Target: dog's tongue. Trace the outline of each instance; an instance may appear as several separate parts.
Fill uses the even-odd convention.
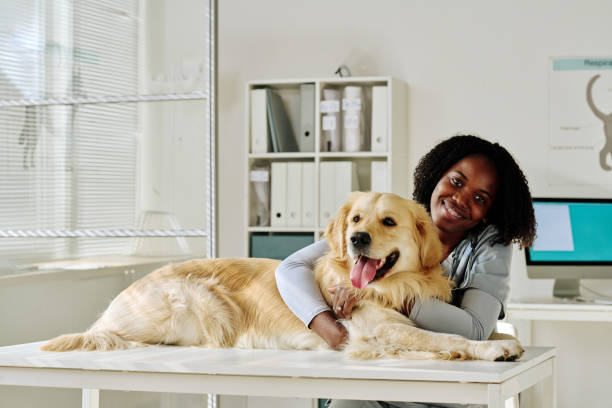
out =
[[[364,256],[360,256],[357,262],[353,267],[350,273],[350,279],[353,286],[360,289],[366,286],[370,282],[374,279],[376,272],[376,268],[378,264],[378,260],[369,258]]]

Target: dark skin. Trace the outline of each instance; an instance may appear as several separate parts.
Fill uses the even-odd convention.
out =
[[[486,215],[494,203],[499,184],[497,172],[494,165],[486,157],[479,155],[471,155],[465,157],[450,168],[441,178],[436,185],[431,197],[431,217],[443,246],[442,262],[466,236],[468,232],[482,223],[486,223]],[[333,287],[328,289],[334,296],[332,305],[335,315],[330,311],[323,312],[314,317],[309,327],[325,340],[334,349],[339,349],[348,340],[348,332],[336,319],[350,319],[352,310],[357,302],[353,290],[340,287]],[[409,315],[413,305],[413,300],[406,307],[405,315]]]

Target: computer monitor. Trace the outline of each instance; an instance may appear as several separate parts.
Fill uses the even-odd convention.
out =
[[[580,296],[579,282],[580,278],[591,279],[612,279],[612,199],[539,198],[534,198],[533,203],[536,221],[536,238],[532,247],[525,249],[528,278],[555,278],[553,295],[557,297],[570,298]]]

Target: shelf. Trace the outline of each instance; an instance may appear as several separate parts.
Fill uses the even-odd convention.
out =
[[[366,151],[362,152],[292,152],[280,153],[276,152],[262,153],[248,153],[248,159],[314,159],[315,157],[324,158],[374,158],[387,159],[389,155],[387,152],[371,152]]]
[[[257,238],[258,251],[264,248],[273,252],[284,246],[289,247],[292,238],[299,239],[299,235],[311,235],[316,240],[321,238],[333,216],[345,201],[349,191],[386,191],[409,197],[407,146],[407,122],[406,113],[407,85],[401,81],[386,76],[368,77],[275,79],[248,81],[245,88],[245,135],[246,153],[245,213],[247,221],[245,237],[247,254],[251,253],[253,238]],[[326,90],[331,88],[340,91],[347,86],[360,86],[362,94],[357,99],[366,101],[360,108],[359,127],[363,133],[361,148],[368,151],[324,151],[329,144],[331,124],[340,119],[340,126],[345,126],[344,114],[330,121],[328,106],[321,110],[321,104]],[[303,147],[301,152],[270,152],[272,143],[269,138],[264,144],[264,127],[268,118],[268,93],[262,101],[262,92],[253,92],[267,87],[282,101],[287,119],[294,135],[313,136],[312,144],[297,138],[297,145]],[[273,225],[285,225],[282,217],[291,218],[293,225],[310,225],[306,227],[269,227],[248,226],[248,222],[254,222],[263,213],[261,201],[266,203],[268,212],[279,217]],[[376,116],[373,112],[374,87],[386,87],[386,91],[376,90]],[[275,196],[271,180],[276,177],[278,181]],[[354,122],[349,121],[346,129],[354,129]],[[371,126],[375,118],[377,127],[374,133]],[[272,210],[272,201],[280,204]],[[268,193],[268,200],[262,200],[263,195]],[[349,111],[357,106],[348,104]],[[312,103],[312,108],[302,109]],[[251,132],[258,136],[253,140]],[[340,106],[334,109],[343,109],[339,99]],[[250,174],[256,168],[258,173]],[[312,85],[303,89],[304,84]],[[260,153],[251,153],[252,149]]]
[[[287,233],[314,233],[323,231],[324,229],[320,228],[310,227],[248,227],[247,230],[249,232],[264,232]]]
[[[314,159],[316,154],[313,152],[271,152],[267,153],[249,153],[248,156],[249,159],[299,159],[303,158],[308,159]]]
[[[330,77],[328,78],[312,78],[290,79],[255,80],[247,82],[248,84],[254,87],[261,86],[293,86],[297,84],[308,83],[331,83],[343,85],[343,84],[356,83],[370,84],[373,83],[386,83],[391,82],[392,78],[390,77]]]
[[[317,154],[321,158],[388,158],[388,153],[384,152],[321,152]]]

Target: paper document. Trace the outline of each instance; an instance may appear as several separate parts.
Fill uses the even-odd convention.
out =
[[[535,251],[574,251],[574,247],[569,208],[567,205],[542,205],[534,204],[534,209],[537,226],[537,235],[532,248]]]

